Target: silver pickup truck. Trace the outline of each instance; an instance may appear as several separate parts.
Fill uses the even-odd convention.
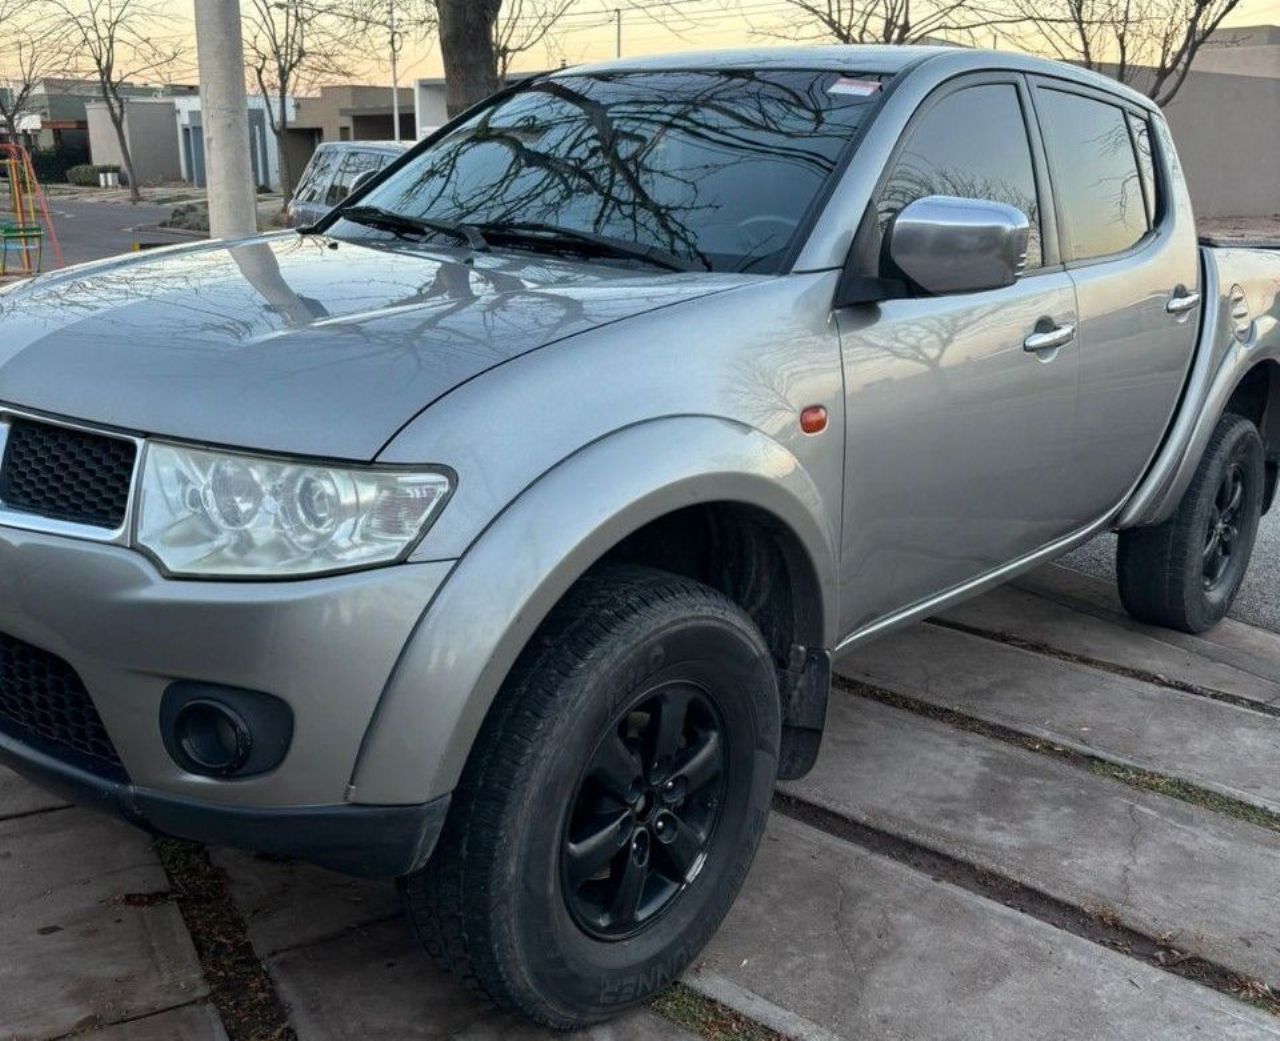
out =
[[[818,753],[834,658],[1115,528],[1123,602],[1138,618],[1195,632],[1222,618],[1239,586],[1280,466],[1280,252],[1199,247],[1187,190],[1165,121],[1147,99],[1079,69],[1018,56],[951,49],[818,48],[651,59],[562,70],[497,95],[397,160],[313,227],[240,241],[197,244],[50,273],[0,296],[0,761],[50,787],[161,833],[297,856],[349,872],[400,878],[408,916],[430,952],[498,1002],[558,1028],[595,1022],[645,998],[683,972],[726,914],[755,854],[777,777],[802,776]]]

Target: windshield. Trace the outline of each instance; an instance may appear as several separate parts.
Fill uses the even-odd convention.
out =
[[[777,272],[810,207],[830,177],[879,91],[878,77],[849,78],[833,72],[702,70],[563,76],[538,80],[472,116],[359,201],[399,215],[488,229],[507,225],[584,233],[653,248],[704,270]],[[522,247],[540,249],[539,237],[530,235]]]

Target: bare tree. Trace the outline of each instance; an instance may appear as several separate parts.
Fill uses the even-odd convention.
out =
[[[975,0],[937,0],[931,3],[918,0],[782,0],[794,9],[795,17],[785,27],[773,26],[760,28],[762,34],[796,40],[822,39],[845,44],[911,44],[969,34],[1026,19],[1021,14],[1001,15],[986,8]]]
[[[157,28],[172,18],[156,0],[47,0],[64,30],[69,62],[76,66],[87,65],[97,80],[110,119],[115,130],[132,201],[139,202],[141,197],[125,127],[126,109],[125,87],[132,81],[143,82],[165,77],[181,56],[181,46],[156,33]]]
[[[1220,26],[1224,18],[1239,5],[1240,0],[1013,0],[1012,14],[1022,17],[1031,32],[1028,39],[1053,56],[1108,75],[1148,95],[1162,106],[1172,100],[1184,82],[1201,47]]]
[[[41,81],[62,71],[65,66],[65,49],[60,38],[65,28],[58,22],[43,15],[35,3],[21,3],[16,0],[1,0],[0,5],[0,100],[0,121],[10,141],[17,142],[19,119],[30,112],[31,96]]]
[[[266,104],[268,121],[277,142],[282,192],[286,205],[291,197],[295,182],[287,139],[290,118],[289,101],[296,94],[325,80],[349,75],[346,59],[354,52],[348,38],[350,26],[346,18],[350,5],[299,0],[250,0],[245,10],[245,39],[247,62]]]
[[[574,4],[575,0],[507,0],[494,28],[494,50],[498,84],[506,85],[512,63],[517,56],[534,48],[543,43]]]

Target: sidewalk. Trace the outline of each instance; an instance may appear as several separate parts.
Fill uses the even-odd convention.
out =
[[[823,755],[810,778],[781,787],[757,865],[724,927],[674,996],[590,1035],[603,1041],[776,1041],[777,1034],[808,1041],[1133,1038],[1280,1039],[1280,901],[1274,884],[1280,829],[1280,636],[1230,621],[1202,638],[1149,629],[1123,617],[1109,585],[1051,566],[946,615],[869,645],[840,664]],[[543,1038],[547,1033],[488,1009],[430,966],[399,919],[394,888],[232,851],[204,854],[168,842],[160,846],[114,822],[64,807],[9,775],[0,775],[0,930],[9,941],[0,957],[0,1037],[124,1039],[258,1039]]]

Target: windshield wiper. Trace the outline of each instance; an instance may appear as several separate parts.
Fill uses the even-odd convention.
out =
[[[472,250],[480,252],[488,251],[490,246],[484,234],[475,226],[463,223],[400,214],[377,206],[367,205],[356,205],[339,211],[339,215],[344,219],[370,227],[391,232],[397,235],[438,233],[451,236],[468,245]]]
[[[514,240],[522,244],[542,246],[554,250],[576,251],[597,255],[639,260],[668,270],[684,272],[706,270],[706,266],[678,256],[654,246],[648,246],[609,236],[540,222],[497,222],[479,225],[478,229],[489,239]]]

